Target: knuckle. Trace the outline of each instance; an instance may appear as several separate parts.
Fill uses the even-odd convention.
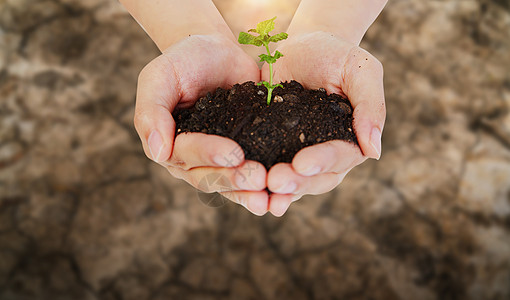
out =
[[[383,65],[376,57],[369,52],[364,49],[359,48],[366,56],[367,57],[363,56],[358,56],[358,60],[364,60],[367,62],[369,67],[375,71],[382,75],[384,70]],[[364,57],[366,58],[364,59],[363,57]]]
[[[336,179],[336,184],[333,186],[335,187],[342,183],[346,175],[347,174],[339,174],[337,178]]]
[[[237,193],[236,193],[229,191],[223,191],[218,193],[222,195],[222,196],[233,202],[237,204],[241,204],[240,202],[240,198]]]
[[[170,67],[169,60],[160,55],[143,67],[138,76],[138,84],[139,88],[144,86],[147,83],[163,76],[168,72],[164,71]]]
[[[138,76],[138,81],[139,83],[143,83],[148,77],[156,71],[159,64],[159,57],[158,57],[154,59],[153,60],[143,67]]]
[[[139,134],[140,133],[141,133],[148,121],[150,116],[143,110],[139,109],[135,109],[135,111],[133,121],[135,128]]]
[[[295,194],[297,195],[293,195],[291,199],[291,202],[297,201],[303,197],[305,195],[301,194]]]
[[[167,171],[174,177],[178,179],[184,179],[182,172],[181,172],[175,168],[174,168],[170,166],[166,166]]]
[[[184,171],[189,171],[191,168],[191,166],[186,162],[176,157],[172,157],[169,161],[168,164],[172,166],[183,170]]]
[[[145,149],[144,153],[147,158],[152,161],[155,162],[149,151],[146,151]]]
[[[249,196],[246,195],[241,193],[231,192],[230,195],[230,199],[235,203],[242,206],[247,207],[248,201]]]
[[[379,108],[379,115],[384,119],[385,119],[387,111],[386,104],[385,106],[385,101],[383,100],[380,105]]]
[[[152,63],[150,63],[143,67],[138,76],[138,83],[139,85],[143,84],[143,83],[153,68]]]
[[[140,132],[140,130],[142,126],[141,116],[139,112],[135,111],[134,117],[133,120],[134,125],[137,132]]]
[[[204,192],[209,193],[208,188],[205,186],[200,186],[198,178],[195,176],[185,176],[185,180],[191,185],[197,189],[198,189]]]
[[[375,70],[375,71],[379,73],[381,77],[383,76],[384,72],[384,68],[382,62],[380,62],[377,58],[373,57],[373,67]]]
[[[369,67],[375,72],[382,77],[384,70],[383,63],[374,56],[368,52],[365,53],[370,57],[368,57]]]

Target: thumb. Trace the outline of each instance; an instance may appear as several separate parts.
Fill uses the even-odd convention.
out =
[[[145,153],[148,157],[156,162],[164,162],[171,156],[175,132],[175,122],[171,114],[179,100],[179,84],[172,66],[168,61],[160,56],[148,64],[139,74],[134,121],[136,130],[142,142],[143,148]]]
[[[361,150],[365,156],[376,159],[380,158],[382,149],[381,140],[386,114],[383,81],[383,69],[382,65],[376,58],[366,51],[358,47],[354,47],[350,52],[346,62],[346,71],[343,78],[342,89],[350,101],[354,108],[354,119],[353,124]]]

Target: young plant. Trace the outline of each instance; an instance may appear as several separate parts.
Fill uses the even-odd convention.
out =
[[[288,35],[287,33],[281,33],[271,36],[268,34],[274,29],[276,16],[275,18],[258,23],[256,29],[251,29],[247,32],[253,32],[258,34],[258,37],[245,32],[240,32],[238,40],[239,44],[246,44],[258,46],[265,46],[267,53],[259,55],[261,62],[268,62],[270,73],[270,82],[263,81],[256,84],[259,85],[263,85],[268,89],[267,105],[270,105],[273,90],[278,86],[283,87],[281,84],[273,84],[273,64],[284,55],[278,51],[272,56],[268,46],[270,42],[276,42],[287,39]]]

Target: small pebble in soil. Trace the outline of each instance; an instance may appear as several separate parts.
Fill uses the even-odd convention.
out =
[[[303,143],[305,142],[305,137],[304,133],[301,133],[299,136],[299,138],[302,144]]]
[[[284,101],[293,103],[294,102],[298,102],[299,100],[299,99],[296,95],[292,94],[285,94],[282,96]]]
[[[264,121],[263,120],[262,118],[257,116],[252,123],[254,125],[256,125]]]
[[[293,117],[289,117],[289,119],[283,122],[282,125],[288,130],[292,129],[293,128],[297,125],[298,125],[299,121],[300,121],[300,117],[298,116],[291,116]]]
[[[197,102],[196,101],[195,107],[197,110],[201,110],[205,109],[207,105],[206,104],[207,98],[205,97],[200,98]]]
[[[333,110],[339,114],[341,114],[348,115],[352,113],[352,109],[351,108],[348,104],[340,102],[341,103],[335,102],[330,102],[330,106]]]

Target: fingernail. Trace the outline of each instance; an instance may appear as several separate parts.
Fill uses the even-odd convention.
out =
[[[163,142],[162,138],[160,134],[157,130],[153,130],[149,136],[148,140],[148,144],[150,153],[153,160],[157,162],[160,162],[160,156],[163,149]]]
[[[372,131],[371,132],[370,143],[373,148],[376,152],[377,154],[377,158],[375,159],[379,160],[381,155],[381,132],[377,127],[373,127]]]
[[[297,172],[304,176],[311,176],[316,175],[320,173],[321,169],[319,166],[313,166],[303,171],[299,172]]]
[[[292,193],[296,190],[297,186],[296,183],[292,182],[288,182],[287,184],[280,188],[275,191],[276,193],[283,194],[288,194]]]

